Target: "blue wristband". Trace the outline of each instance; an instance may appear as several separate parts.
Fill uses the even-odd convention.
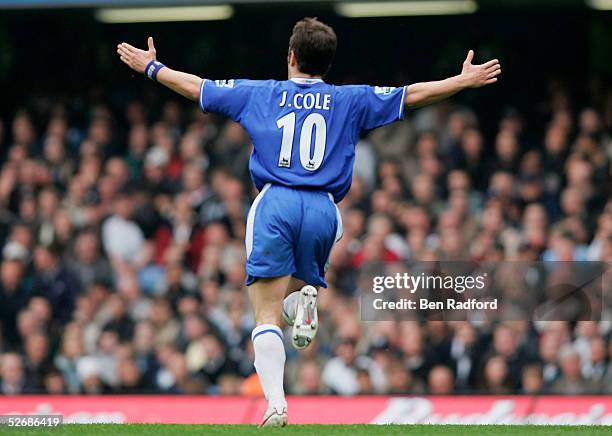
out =
[[[151,60],[147,65],[144,72],[146,76],[152,80],[156,80],[156,77],[159,71],[160,70],[165,67],[165,65],[155,60]]]

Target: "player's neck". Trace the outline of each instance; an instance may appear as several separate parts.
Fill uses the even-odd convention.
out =
[[[289,74],[288,78],[291,79],[303,78],[306,79],[318,79],[322,80],[322,76],[318,75],[316,75],[300,74],[302,73],[294,75],[290,74]]]
[[[290,68],[289,67],[288,76],[288,80],[301,78],[306,79],[322,79],[322,75],[311,75],[303,73],[298,70]]]

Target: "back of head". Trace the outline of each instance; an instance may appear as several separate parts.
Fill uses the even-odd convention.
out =
[[[315,18],[304,18],[295,24],[292,35],[289,42],[289,50],[294,52],[297,59],[298,67],[300,72],[306,74],[316,76],[323,76],[329,71],[337,46],[337,38],[333,29],[329,26],[319,21]]]

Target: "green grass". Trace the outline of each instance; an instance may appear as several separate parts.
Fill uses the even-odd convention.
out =
[[[8,435],[110,435],[171,435],[181,436],[198,435],[251,435],[274,434],[289,436],[295,435],[312,436],[322,435],[326,436],[345,435],[349,436],[392,435],[416,435],[420,436],[439,435],[492,436],[503,435],[544,435],[548,436],[561,435],[612,435],[612,427],[603,426],[522,426],[482,425],[478,426],[460,425],[291,425],[285,428],[259,429],[252,425],[187,425],[147,424],[91,424],[80,425],[72,424],[57,428],[1,428],[0,433]]]

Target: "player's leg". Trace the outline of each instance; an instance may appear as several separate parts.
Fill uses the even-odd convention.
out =
[[[316,335],[318,328],[318,322],[317,303],[318,289],[313,286],[307,284],[303,281],[292,277],[288,290],[289,293],[283,302],[283,307],[282,316],[285,322],[293,327],[292,332],[292,343],[294,347],[299,350],[306,348],[311,342]],[[297,291],[291,291],[297,289]]]
[[[293,216],[297,208],[293,207],[291,193],[287,189],[267,184],[256,199],[249,212],[246,229],[247,275],[247,283],[249,294],[256,317],[256,326],[252,333],[252,338],[255,356],[255,366],[268,402],[268,407],[261,424],[267,426],[278,426],[287,424],[287,410],[283,387],[285,353],[280,325],[283,300],[292,275],[295,271],[293,228],[291,223],[299,223],[299,217]]]
[[[289,325],[293,325],[295,318],[296,310],[301,288],[307,285],[303,280],[298,279],[292,276],[286,292],[286,296],[283,302],[283,308],[282,317],[285,322]]]
[[[252,333],[252,338],[255,357],[255,367],[264,391],[265,396],[268,402],[268,408],[262,420],[261,426],[283,426],[287,424],[287,404],[285,398],[283,383],[284,377],[285,353],[282,331],[280,327],[280,316],[285,293],[290,280],[290,276],[274,278],[262,278],[258,279],[248,286],[249,295],[255,314],[256,326]]]
[[[295,254],[296,272],[292,275],[304,284],[298,293],[290,295],[285,300],[284,308],[289,313],[294,306],[294,316],[292,334],[292,343],[295,348],[302,349],[308,346],[314,338],[318,329],[318,320],[317,305],[318,287],[327,287],[324,276],[328,266],[329,257],[334,244],[342,236],[342,227],[340,215],[335,205],[328,195],[320,192],[305,192],[302,197],[304,203],[302,224],[298,240],[298,249]]]

